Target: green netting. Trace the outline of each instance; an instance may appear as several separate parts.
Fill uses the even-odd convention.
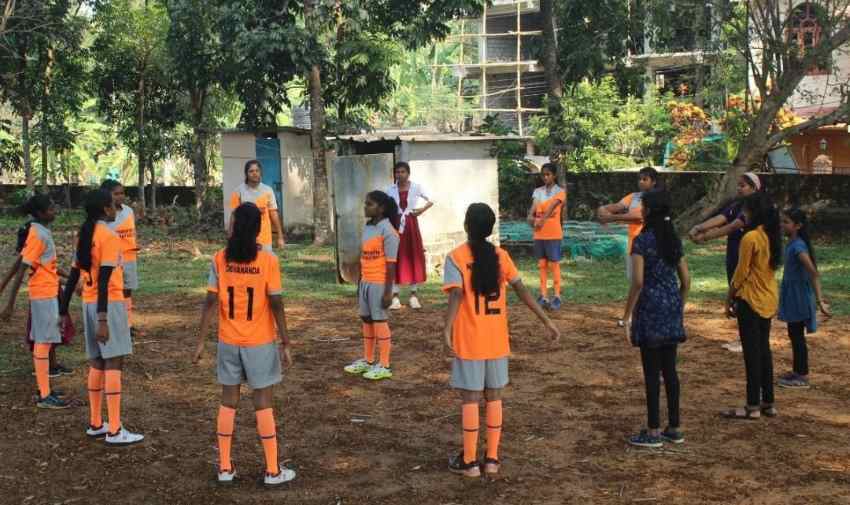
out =
[[[593,260],[623,257],[626,253],[628,239],[627,234],[628,226],[620,225],[604,225],[591,221],[567,221],[564,225],[564,238],[562,242],[562,250],[568,252],[573,259]],[[499,229],[501,242],[507,244],[533,243],[533,231],[527,223],[522,221],[501,221]]]

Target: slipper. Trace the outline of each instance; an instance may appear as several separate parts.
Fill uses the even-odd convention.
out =
[[[778,416],[778,410],[772,405],[762,405],[760,408],[761,414],[767,417],[772,418]]]
[[[721,417],[728,419],[749,420],[756,420],[760,419],[760,415],[753,415],[757,413],[760,413],[759,409],[752,410],[746,407],[743,410],[735,408],[726,410],[720,413]]]

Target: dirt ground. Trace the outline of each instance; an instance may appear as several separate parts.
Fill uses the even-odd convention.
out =
[[[205,361],[196,368],[189,363],[200,301],[179,296],[138,299],[139,323],[145,330],[125,368],[123,417],[127,426],[148,436],[143,445],[113,450],[86,438],[85,365],[76,361],[74,374],[54,381],[75,400],[75,409],[44,412],[33,407],[34,381],[30,374],[0,377],[0,504],[114,503],[149,504],[289,503],[294,504],[557,504],[564,503],[753,504],[850,504],[850,319],[834,318],[810,339],[813,389],[806,391],[777,390],[780,417],[755,421],[726,421],[716,415],[721,408],[744,404],[743,357],[720,348],[737,334],[733,323],[722,318],[720,304],[688,308],[689,341],[680,349],[684,445],[659,451],[629,449],[624,439],[646,423],[639,356],[613,322],[621,306],[568,305],[555,316],[565,336],[559,345],[548,344],[529,310],[512,306],[511,384],[506,391],[500,479],[465,480],[446,471],[447,457],[460,448],[460,404],[447,385],[449,364],[440,344],[441,311],[427,308],[416,314],[407,310],[393,318],[395,379],[374,384],[345,374],[340,368],[360,353],[361,345],[353,302],[293,304],[288,308],[296,363],[274,395],[283,457],[299,477],[285,489],[269,491],[259,485],[263,459],[248,395],[240,403],[233,453],[240,480],[226,489],[213,484],[216,455],[215,422],[219,392],[214,375],[214,344],[210,341]],[[783,325],[775,323],[773,345],[777,374],[789,370],[791,353]],[[21,320],[0,328],[0,338],[20,340]]]

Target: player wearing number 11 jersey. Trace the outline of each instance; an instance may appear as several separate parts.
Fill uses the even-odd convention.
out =
[[[252,390],[258,431],[265,455],[266,469],[264,484],[269,485],[280,485],[295,478],[295,472],[281,466],[278,461],[278,446],[273,408],[273,386],[282,380],[280,354],[276,336],[287,362],[291,363],[283,302],[280,270],[277,257],[271,253],[260,249],[257,238],[260,231],[261,212],[253,203],[244,203],[233,212],[232,231],[227,247],[216,254],[210,268],[207,299],[202,313],[200,339],[195,356],[195,363],[201,358],[214,307],[218,304],[218,329],[217,376],[222,388],[222,398],[217,420],[217,432],[219,447],[219,460],[218,482],[231,483],[236,474],[230,455],[241,384],[246,381]]]
[[[470,477],[479,477],[480,471],[477,450],[479,423],[479,406],[482,390],[486,400],[487,449],[484,467],[485,474],[497,474],[499,470],[498,448],[501,435],[502,413],[501,391],[508,383],[508,356],[510,352],[507,316],[506,285],[510,284],[520,298],[546,326],[553,339],[559,338],[559,332],[524,286],[509,254],[486,240],[492,233],[496,218],[491,208],[484,203],[475,203],[467,209],[465,224],[468,240],[449,254],[445,261],[443,290],[450,296],[444,331],[445,344],[454,354],[451,373],[450,385],[461,393],[462,405],[463,451],[449,461],[449,470]]]

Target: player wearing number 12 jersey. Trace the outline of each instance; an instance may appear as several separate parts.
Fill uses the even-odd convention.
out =
[[[506,285],[510,284],[520,298],[546,326],[553,339],[559,338],[559,331],[524,286],[509,254],[486,240],[492,233],[496,218],[491,208],[484,203],[475,203],[467,209],[465,224],[468,240],[449,254],[445,261],[443,290],[450,296],[444,331],[445,346],[455,355],[452,365],[450,385],[461,393],[462,403],[463,451],[449,461],[450,471],[470,477],[479,477],[480,471],[477,450],[479,423],[479,406],[482,390],[486,399],[487,450],[484,466],[485,473],[493,475],[499,472],[498,448],[501,435],[502,413],[501,391],[508,383],[508,356],[510,352],[507,316]]]
[[[261,212],[254,203],[243,203],[233,213],[233,229],[226,248],[215,255],[209,273],[208,292],[201,319],[200,339],[195,356],[195,363],[201,358],[214,307],[218,304],[218,329],[217,376],[222,388],[222,399],[217,418],[217,432],[220,458],[218,476],[219,483],[229,483],[234,480],[236,473],[230,457],[237,405],[239,400],[241,384],[246,381],[252,390],[258,431],[265,455],[266,467],[264,482],[268,486],[278,485],[294,479],[295,472],[279,465],[275,420],[272,406],[274,385],[282,380],[280,356],[276,336],[287,363],[291,363],[283,302],[280,271],[277,256],[260,248],[258,240],[261,224]]]

